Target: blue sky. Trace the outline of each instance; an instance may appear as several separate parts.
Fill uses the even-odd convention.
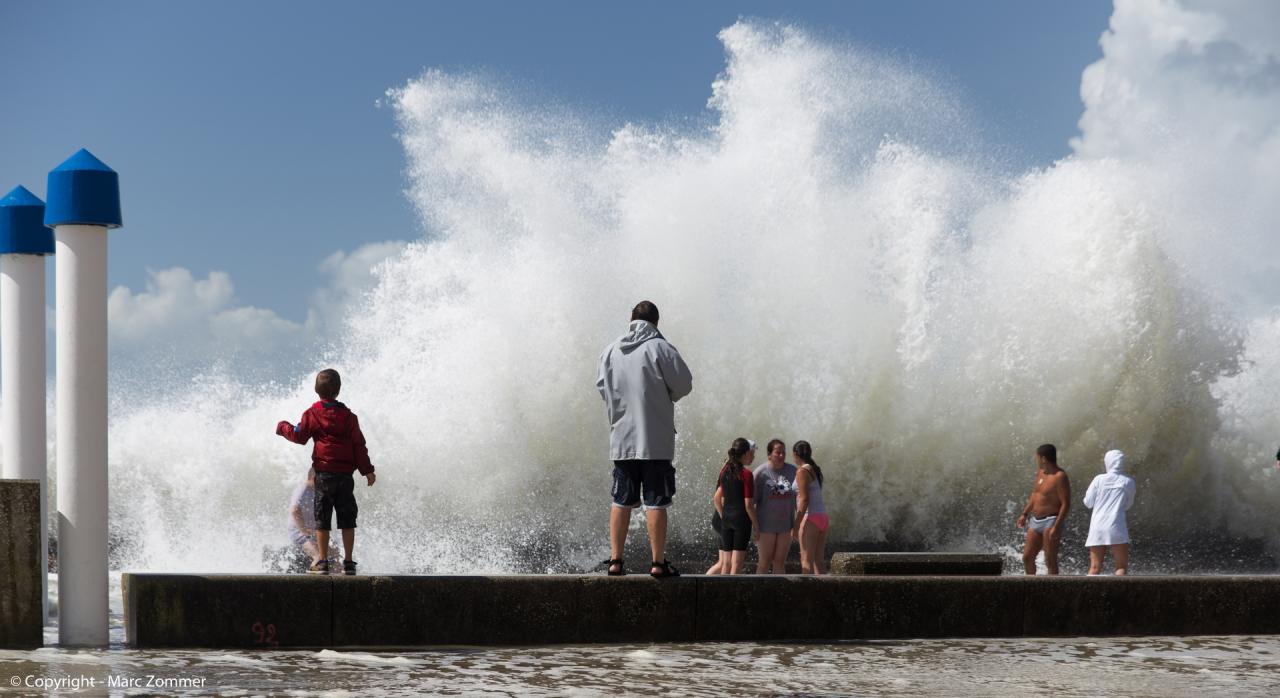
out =
[[[1081,69],[1102,55],[1097,43],[1111,10],[1109,2],[954,2],[537,3],[33,2],[8,0],[0,5],[0,56],[6,69],[4,106],[0,110],[0,189],[22,184],[43,197],[47,171],[80,147],[87,147],[121,173],[125,228],[112,234],[110,284],[141,288],[148,272],[181,265],[200,278],[215,269],[232,274],[237,302],[272,309],[289,320],[302,321],[307,294],[323,281],[316,267],[330,254],[374,241],[415,239],[424,233],[401,192],[404,161],[391,110],[375,106],[384,93],[431,68],[484,71],[523,90],[595,113],[608,124],[700,116],[724,55],[716,33],[742,16],[782,20],[910,62],[936,74],[959,93],[983,126],[983,137],[1015,166],[1045,165],[1067,154],[1080,112]]]

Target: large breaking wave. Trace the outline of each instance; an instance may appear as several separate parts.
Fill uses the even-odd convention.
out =
[[[1040,442],[1056,442],[1080,495],[1110,447],[1127,451],[1140,487],[1131,525],[1136,536],[1168,540],[1199,531],[1258,540],[1277,533],[1268,446],[1278,427],[1271,399],[1280,387],[1276,324],[1263,311],[1239,312],[1222,269],[1201,264],[1233,235],[1213,220],[1182,216],[1200,173],[1163,171],[1160,160],[1079,155],[1031,172],[1011,172],[984,156],[954,96],[924,75],[855,48],[819,41],[792,27],[743,22],[722,31],[728,62],[713,84],[706,124],[605,126],[568,108],[529,104],[484,78],[431,71],[390,93],[408,160],[408,192],[432,234],[381,266],[375,291],[351,311],[344,337],[315,364],[330,363],[344,372],[343,398],[360,414],[381,479],[375,489],[360,488],[359,557],[371,571],[581,570],[603,556],[610,471],[604,410],[593,386],[597,352],[625,328],[629,307],[646,297],[662,308],[662,329],[694,369],[695,392],[678,406],[678,502],[672,536],[689,544],[704,539],[712,481],[725,445],[736,436],[809,440],[826,472],[835,538],[948,547],[1005,546],[1016,539],[1011,517],[1032,484],[1031,452]],[[256,570],[263,547],[283,543],[284,497],[305,467],[308,453],[272,435],[276,420],[295,418],[310,401],[310,375],[285,386],[245,385],[223,372],[135,403],[117,399],[111,427],[112,519],[120,567]]]

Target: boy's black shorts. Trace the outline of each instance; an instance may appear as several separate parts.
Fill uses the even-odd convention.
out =
[[[332,513],[337,510],[337,529],[355,529],[358,509],[354,494],[354,479],[352,474],[317,472],[315,478],[315,487],[314,510],[317,530],[331,530]]]

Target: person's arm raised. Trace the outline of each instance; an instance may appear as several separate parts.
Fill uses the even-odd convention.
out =
[[[276,433],[290,441],[299,444],[306,444],[312,435],[313,426],[310,411],[304,412],[297,426],[296,427],[287,421],[281,421],[278,423]]]

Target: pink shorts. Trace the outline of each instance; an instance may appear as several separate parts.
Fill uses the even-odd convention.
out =
[[[813,523],[819,531],[826,532],[829,527],[829,516],[826,514],[806,514],[806,520]]]

